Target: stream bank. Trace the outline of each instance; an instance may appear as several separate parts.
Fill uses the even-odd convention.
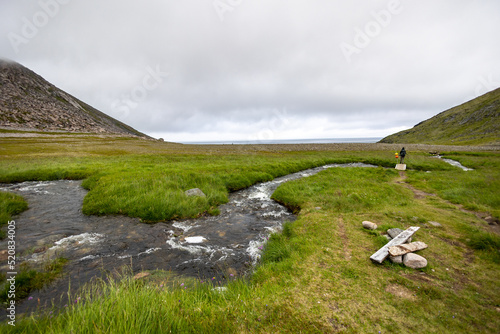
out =
[[[81,211],[83,200],[87,191],[81,187],[81,181],[61,181],[27,182],[5,185],[0,190],[21,194],[29,202],[29,209],[16,217],[16,243],[17,263],[27,262],[35,265],[61,256],[69,260],[65,267],[63,276],[44,288],[31,293],[30,300],[41,300],[36,306],[49,306],[68,293],[69,285],[75,291],[94,278],[102,276],[128,265],[135,272],[160,269],[183,275],[204,279],[216,277],[217,281],[224,282],[224,275],[243,276],[258,262],[262,248],[270,234],[279,230],[284,222],[297,219],[291,211],[271,199],[272,192],[282,183],[313,175],[327,168],[342,167],[377,167],[372,165],[356,163],[327,165],[288,175],[229,194],[229,202],[219,207],[221,215],[152,224],[141,223],[139,219],[122,216],[85,216]],[[32,311],[35,305],[26,301],[17,303],[19,313]],[[5,240],[0,243],[3,250],[6,245]],[[2,271],[7,271],[5,267],[0,267]]]

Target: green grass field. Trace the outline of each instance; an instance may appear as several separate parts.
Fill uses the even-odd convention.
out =
[[[233,277],[222,292],[210,283],[192,278],[180,278],[159,270],[143,280],[134,280],[127,274],[98,282],[72,297],[73,303],[61,310],[54,310],[17,320],[16,328],[2,323],[0,330],[16,333],[260,333],[497,333],[500,329],[500,238],[476,213],[483,212],[499,218],[500,153],[452,152],[446,155],[475,170],[465,172],[429,155],[431,148],[409,149],[407,163],[410,170],[401,174],[389,167],[394,167],[394,151],[382,145],[363,145],[354,150],[333,149],[309,150],[301,146],[289,148],[260,146],[192,146],[127,139],[93,138],[80,139],[69,136],[49,139],[37,138],[0,139],[0,182],[61,179],[85,179],[84,186],[90,190],[85,199],[83,209],[86,214],[126,214],[150,223],[178,217],[194,217],[205,212],[216,214],[218,205],[227,201],[228,192],[300,170],[329,163],[364,162],[381,166],[377,168],[343,168],[329,169],[310,177],[282,184],[272,197],[296,211],[299,219],[285,225],[282,233],[272,235],[264,250],[261,262],[250,277]],[[429,248],[419,252],[430,262],[425,269],[415,270],[386,262],[381,265],[373,264],[368,257],[387,242],[381,233],[392,227],[407,228],[411,226],[421,226],[414,239],[428,244]],[[207,199],[195,201],[183,195],[184,191],[195,186],[207,193]],[[380,225],[376,231],[364,230],[361,225],[362,220],[370,220]],[[19,212],[0,205],[4,220]],[[443,227],[433,227],[428,221],[439,222]]]

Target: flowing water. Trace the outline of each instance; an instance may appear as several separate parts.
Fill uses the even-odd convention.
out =
[[[94,278],[128,265],[135,272],[158,269],[169,270],[179,274],[197,277],[202,279],[215,277],[222,282],[224,275],[240,276],[247,273],[259,259],[262,248],[271,232],[279,231],[284,222],[296,220],[289,210],[271,199],[271,195],[281,183],[313,175],[327,168],[338,167],[377,167],[371,165],[357,164],[328,165],[277,178],[272,181],[258,184],[230,194],[228,203],[220,206],[220,215],[164,223],[148,224],[140,223],[138,219],[121,216],[85,216],[81,211],[83,199],[87,192],[78,181],[25,182],[19,184],[3,185],[0,190],[21,194],[29,203],[29,209],[16,217],[16,246],[17,262],[28,261],[34,265],[60,256],[69,259],[62,277],[43,289],[32,293],[30,300],[41,300],[41,305],[50,305],[52,299],[67,294],[69,283],[73,291]],[[30,310],[30,303],[26,301],[18,306],[19,313]],[[0,249],[6,249],[6,239],[0,243]],[[0,270],[8,272],[4,265]]]
[[[460,162],[450,159],[443,158],[439,155],[436,156],[436,157],[443,160],[444,161],[449,164],[456,167],[460,168],[464,171],[471,171],[474,169],[463,166]]]

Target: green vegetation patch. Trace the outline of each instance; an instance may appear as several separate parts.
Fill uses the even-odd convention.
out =
[[[282,294],[274,285],[266,286],[256,285],[242,279],[233,278],[223,287],[218,286],[217,282],[178,278],[172,279],[170,275],[154,275],[153,279],[134,280],[131,276],[121,276],[100,280],[89,286],[79,294],[69,297],[73,302],[60,310],[49,311],[23,319],[17,323],[15,328],[9,328],[12,333],[61,333],[75,331],[79,333],[197,333],[252,333],[269,331],[280,332],[306,331],[313,332],[317,329],[318,324],[305,319],[290,307],[283,307],[279,301]]]
[[[90,191],[84,199],[83,213],[96,215],[113,214],[123,214],[151,222],[192,217],[205,213],[216,213],[218,205],[225,203],[229,192],[245,188],[259,182],[269,181],[276,177],[331,163],[363,162],[387,167],[394,165],[392,152],[259,152],[245,147],[231,150],[223,147],[214,152],[201,147],[189,147],[127,138],[79,139],[62,137],[56,140],[34,139],[29,138],[10,140],[3,146],[6,159],[0,160],[0,182],[14,182],[65,179],[85,179],[83,186]],[[430,159],[427,154],[415,152],[409,158],[413,168],[420,170],[439,170],[453,167],[437,159]],[[208,196],[194,198],[185,196],[184,192],[192,188],[199,188]],[[355,203],[362,194],[352,194],[351,202]],[[187,150],[195,150],[187,155]]]
[[[338,212],[362,212],[382,207],[390,203],[396,206],[405,206],[410,202],[405,194],[409,192],[405,189],[395,188],[388,182],[393,178],[398,175],[396,171],[391,169],[375,168],[332,168],[315,175],[311,180],[286,183],[278,188],[273,195],[272,198],[287,205],[297,212],[299,208],[303,207],[309,198],[322,194],[317,204],[324,209],[331,210]]]
[[[132,172],[110,174],[103,177],[91,185],[87,181],[85,185],[92,191],[85,197],[83,213],[88,214],[123,214],[133,217],[139,217],[147,221],[157,221],[182,217],[194,217],[220,204],[227,202],[227,191],[221,179],[210,175],[205,175],[188,172],[171,173],[167,172],[136,173]],[[185,195],[185,191],[194,188],[199,188],[205,193],[207,197],[189,197]]]
[[[458,161],[463,165],[475,170],[465,172],[460,169],[455,167],[451,170],[443,171],[433,171],[429,173],[409,172],[409,183],[419,188],[431,192],[435,192],[441,197],[455,203],[464,205],[465,208],[477,211],[484,211],[493,214],[495,217],[500,218],[500,182],[500,155],[496,154],[485,154],[473,155],[456,153],[443,156]]]
[[[0,191],[0,228],[4,227],[12,218],[12,216],[20,213],[24,211],[28,208],[28,204],[21,196],[11,193]],[[6,234],[3,228],[0,232],[0,239],[5,238]]]
[[[244,278],[227,275],[228,281],[223,290],[219,282],[177,278],[173,280],[155,273],[149,279],[135,280],[127,276],[100,281],[70,299],[76,301],[67,307],[18,319],[15,328],[7,328],[14,333],[155,333],[162,332],[199,333],[401,333],[411,332],[434,333],[498,333],[500,298],[499,280],[500,264],[493,255],[498,253],[498,236],[492,233],[483,219],[451,202],[493,213],[498,211],[498,156],[456,153],[447,155],[475,171],[465,172],[425,153],[412,152],[406,159],[411,170],[400,174],[392,168],[330,168],[310,177],[282,184],[272,197],[298,212],[298,220],[284,225],[282,233],[272,234],[264,247],[261,261],[250,276]],[[329,163],[365,162],[387,167],[394,167],[393,152],[285,152],[260,150],[254,147],[236,149],[159,145],[155,142],[96,140],[85,143],[70,140],[71,148],[64,148],[63,144],[47,143],[24,145],[17,151],[11,146],[2,146],[7,158],[0,161],[0,179],[5,180],[32,177],[43,179],[56,170],[70,178],[80,173],[89,192],[83,209],[96,214],[122,213],[153,220],[184,215],[196,215],[227,200],[227,192],[296,171]],[[385,243],[383,232],[394,227],[405,229],[411,226],[421,227],[413,239],[425,242],[430,247],[418,253],[428,259],[428,266],[420,271],[387,262],[381,265],[372,263],[368,258]],[[184,197],[184,191],[196,187],[207,193],[207,198],[191,199]],[[364,230],[360,224],[368,219],[380,227],[374,231]],[[439,222],[441,227],[434,227],[429,221]],[[415,188],[435,195],[424,195]],[[165,206],[175,208],[168,212]]]
[[[254,280],[262,283],[272,281],[289,290],[289,303],[295,305],[298,311],[329,327],[328,331],[352,333],[417,331],[430,333],[451,332],[461,333],[476,332],[495,333],[500,325],[496,315],[500,290],[497,282],[500,266],[495,257],[498,252],[498,236],[486,231],[485,223],[471,213],[464,212],[436,196],[416,199],[406,186],[396,183],[397,174],[379,169],[354,170],[330,169],[314,176],[281,185],[273,196],[300,209],[300,218],[291,225],[291,237],[279,237],[279,249],[288,247],[289,253],[286,258],[271,262],[264,261],[254,275]],[[392,227],[405,229],[411,226],[422,227],[412,239],[426,242],[430,248],[418,253],[428,259],[429,265],[420,271],[387,262],[381,265],[372,264],[368,257],[387,242],[380,234]],[[361,228],[362,220],[371,220],[380,226],[375,232]],[[355,203],[351,203],[348,198],[359,191],[367,195]],[[428,221],[439,221],[443,227],[433,227]],[[349,182],[355,175],[358,182]]]
[[[18,272],[15,278],[15,289],[11,289],[11,285],[5,276],[2,279],[2,283],[0,283],[0,303],[5,305],[12,299],[10,296],[11,291],[15,291],[15,296],[14,300],[18,301],[24,299],[33,291],[41,288],[53,281],[56,277],[60,275],[64,266],[67,262],[67,259],[62,258],[58,258],[42,266],[41,270],[32,269],[28,265],[24,264],[22,268]]]

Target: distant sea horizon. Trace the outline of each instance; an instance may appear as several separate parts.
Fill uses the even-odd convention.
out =
[[[230,141],[232,140],[216,141],[182,141],[179,143],[185,144],[208,145],[228,145],[235,144],[239,145],[272,144],[320,144],[343,143],[375,143],[381,140],[384,137],[369,137],[365,138],[329,138],[307,139],[286,139],[264,140],[238,140]]]

